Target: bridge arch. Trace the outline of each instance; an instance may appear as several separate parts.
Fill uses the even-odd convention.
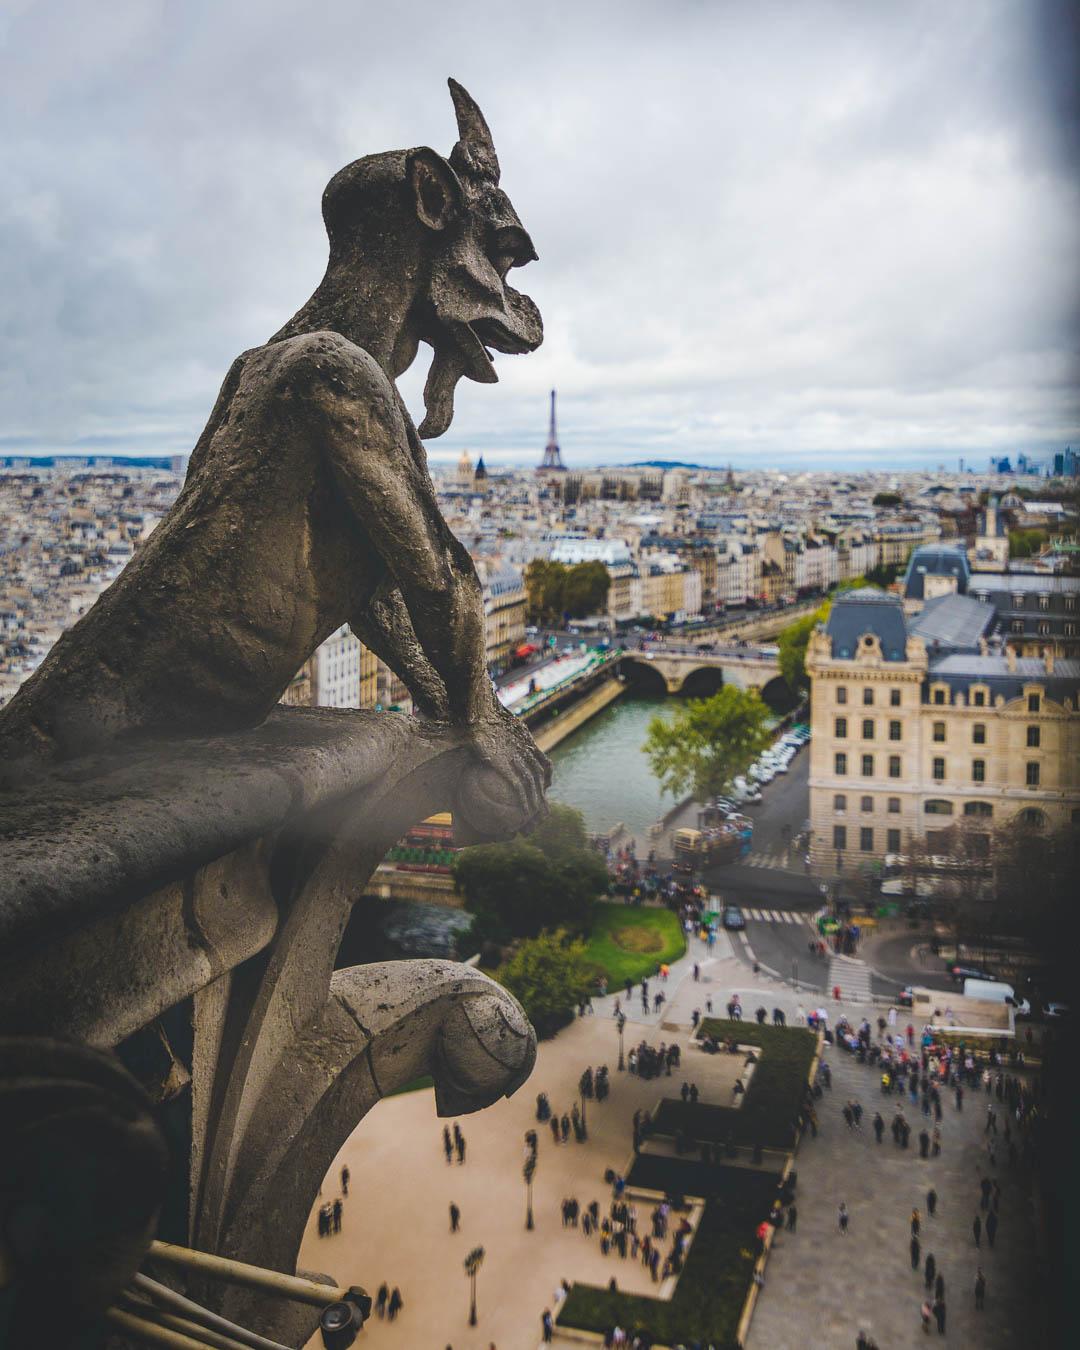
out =
[[[690,698],[707,698],[718,692],[725,682],[723,669],[716,665],[705,665],[685,671],[682,682],[678,689],[680,695]]]
[[[783,676],[777,675],[765,683],[761,690],[761,695],[763,700],[774,713],[787,713],[794,708],[798,700],[791,690]]]
[[[642,693],[650,695],[666,695],[669,691],[665,673],[649,661],[626,657],[621,663],[621,672],[629,685]]]

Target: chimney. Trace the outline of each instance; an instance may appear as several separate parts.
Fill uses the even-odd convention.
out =
[[[979,650],[981,656],[987,656],[989,652],[989,646],[986,638],[982,636],[979,639]]]
[[[1016,653],[1015,648],[1010,645],[1006,647],[1005,653],[1007,662],[1007,667],[1010,672],[1015,672],[1016,668]]]
[[[1044,653],[1045,671],[1048,674],[1053,674],[1054,670],[1054,654],[1052,648],[1047,648]]]

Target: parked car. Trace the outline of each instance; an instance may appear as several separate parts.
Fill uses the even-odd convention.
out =
[[[738,906],[730,905],[724,908],[722,916],[723,928],[730,930],[740,930],[744,929],[746,925],[744,917],[741,910]]]
[[[1069,1004],[1061,1001],[1050,1001],[1045,1006],[1043,1011],[1045,1018],[1062,1018],[1068,1016],[1071,1010]]]
[[[948,974],[958,983],[962,983],[966,979],[995,980],[995,975],[987,968],[964,962],[955,962],[948,966]]]

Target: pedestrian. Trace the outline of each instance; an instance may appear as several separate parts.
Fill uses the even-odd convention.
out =
[[[919,1236],[921,1229],[921,1218],[919,1208],[914,1208],[911,1213],[910,1224],[911,1232],[912,1236]]]
[[[557,1145],[560,1141],[560,1125],[558,1117],[553,1114],[550,1119],[550,1126],[554,1141]]]
[[[332,1209],[333,1232],[336,1234],[341,1232],[343,1205],[341,1198],[335,1198]]]
[[[910,1252],[911,1267],[913,1271],[918,1269],[920,1261],[920,1243],[918,1237],[913,1234],[910,1240],[909,1248]]]
[[[700,982],[700,966],[696,961],[693,965],[693,976],[694,982]]]
[[[787,1231],[795,1234],[797,1223],[797,1206],[793,1203],[788,1207],[786,1226]]]
[[[459,1129],[455,1126],[456,1135],[455,1140],[457,1155],[459,1165],[464,1164],[466,1151],[466,1141],[464,1136]]]
[[[553,1319],[550,1310],[545,1309],[542,1316],[543,1343],[551,1343],[553,1339]]]
[[[383,1281],[378,1290],[376,1300],[376,1313],[381,1320],[385,1315],[386,1306],[389,1295],[389,1290],[387,1284]]]
[[[932,1309],[929,1301],[924,1300],[920,1308],[923,1333],[928,1335],[930,1330],[930,1325],[932,1314]]]
[[[444,1125],[443,1132],[443,1144],[446,1161],[448,1165],[452,1163],[453,1149],[453,1144],[449,1128]]]
[[[926,1204],[928,1215],[932,1219],[935,1215],[937,1200],[937,1192],[932,1186],[928,1191],[926,1197]]]
[[[980,1266],[977,1271],[974,1287],[975,1308],[980,1311],[984,1310],[986,1289],[986,1280]]]
[[[347,1197],[350,1178],[350,1171],[347,1165],[343,1165],[341,1171],[341,1182],[343,1195]]]
[[[924,1281],[926,1289],[929,1291],[933,1286],[936,1274],[936,1262],[933,1253],[928,1253],[924,1266]]]
[[[845,1202],[840,1202],[838,1209],[838,1228],[841,1235],[847,1235],[849,1224],[849,1213]]]
[[[387,1306],[387,1319],[392,1322],[403,1307],[403,1300],[399,1288],[395,1286],[392,1291]]]
[[[989,1247],[993,1249],[995,1242],[998,1220],[997,1214],[992,1209],[987,1215],[985,1223],[985,1229]]]
[[[936,1321],[938,1333],[944,1335],[946,1327],[946,1307],[944,1299],[935,1299],[933,1306],[933,1313]]]
[[[972,1226],[975,1244],[977,1248],[981,1247],[982,1220],[979,1214],[976,1213]]]
[[[924,1127],[919,1134],[919,1141],[920,1157],[924,1159],[928,1158],[931,1140],[932,1139]]]
[[[873,1128],[877,1144],[881,1144],[885,1126],[883,1118],[879,1111],[874,1115]]]
[[[450,1233],[456,1233],[459,1231],[461,1212],[456,1203],[452,1202],[449,1205]]]
[[[561,1138],[561,1142],[566,1143],[569,1137],[571,1126],[570,1118],[568,1114],[564,1112],[561,1118],[560,1124]]]

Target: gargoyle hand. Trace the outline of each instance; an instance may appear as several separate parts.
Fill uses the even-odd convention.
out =
[[[454,814],[456,843],[465,844],[504,839],[530,827],[546,813],[545,794],[551,780],[551,763],[536,746],[529,731],[515,716],[494,699],[491,713],[475,725],[472,748],[476,761],[464,771]]]

